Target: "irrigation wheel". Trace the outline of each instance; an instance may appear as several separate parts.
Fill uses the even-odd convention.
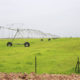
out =
[[[29,42],[25,42],[24,45],[25,47],[29,47],[30,45],[30,43]]]
[[[47,40],[50,41],[52,39],[50,38]]]
[[[43,41],[43,39],[40,40]]]
[[[9,47],[13,46],[12,45],[12,42],[8,42],[7,45]]]

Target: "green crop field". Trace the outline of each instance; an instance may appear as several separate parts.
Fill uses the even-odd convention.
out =
[[[77,61],[77,56],[79,56],[80,58],[80,38],[63,38],[59,39],[53,39],[50,41],[46,40],[48,39],[43,39],[45,40],[41,42],[40,39],[25,39],[27,40],[21,39],[17,39],[14,41],[14,45],[12,47],[8,47],[7,48],[6,43],[12,40],[8,39],[0,39],[0,72],[8,72],[6,73],[15,72],[28,72],[26,73],[34,72],[35,56],[37,56],[37,73],[41,74],[42,73],[47,73],[52,74],[50,73],[63,74],[68,74],[75,73],[75,68]],[[22,45],[15,45],[15,43],[25,43],[23,42],[27,41],[31,43],[31,46],[29,47],[25,47]]]

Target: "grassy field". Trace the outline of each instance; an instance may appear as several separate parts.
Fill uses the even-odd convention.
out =
[[[36,55],[37,57],[37,71],[39,74],[42,73],[52,73],[61,74],[59,73],[64,74],[68,74],[75,73],[75,67],[77,60],[77,56],[79,56],[80,58],[80,38],[63,38],[61,39],[53,39],[50,41],[49,42],[46,38],[42,43],[40,40],[41,39],[29,39],[23,40],[25,39],[19,39],[21,40],[17,39],[13,42],[15,43],[19,43],[17,42],[24,43],[26,41],[27,41],[31,43],[31,46],[29,47],[25,47],[22,45],[15,45],[14,43],[13,47],[7,47],[6,44],[8,41],[12,41],[8,39],[0,39],[0,72],[8,72],[6,73],[13,72],[28,72],[26,73],[34,72],[34,60]]]

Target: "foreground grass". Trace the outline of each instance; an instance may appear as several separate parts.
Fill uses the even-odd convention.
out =
[[[46,38],[42,43],[40,40],[41,39],[29,39],[23,40],[25,39],[19,39],[21,40],[17,39],[13,42],[16,43],[18,42],[23,43],[26,41],[27,41],[31,43],[31,46],[26,48],[22,45],[15,45],[14,43],[13,47],[7,47],[6,44],[8,41],[12,41],[8,39],[0,39],[0,72],[8,72],[6,73],[13,72],[28,72],[26,73],[34,72],[34,59],[36,55],[37,57],[37,72],[40,73],[52,73],[61,74],[59,73],[64,74],[68,74],[75,73],[75,67],[77,60],[77,56],[79,56],[80,58],[80,38],[63,38],[61,39],[53,39],[50,41],[49,42]]]

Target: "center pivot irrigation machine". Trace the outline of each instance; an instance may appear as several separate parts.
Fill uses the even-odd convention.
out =
[[[21,31],[24,31],[21,29],[11,29],[13,30],[17,31],[16,32],[14,36],[14,38],[12,38],[12,41],[7,43],[7,46],[12,46],[13,45],[13,41],[14,41],[17,35],[17,34],[21,34]],[[18,45],[24,45],[25,47],[29,47],[30,45],[30,43],[28,42],[24,42],[26,43],[15,43]]]
[[[49,34],[50,33],[45,33],[39,30],[30,29],[26,29],[12,28],[8,27],[0,26],[0,29],[5,29],[15,31],[15,33],[11,39],[13,40],[8,42],[7,41],[7,46],[11,46],[9,47],[13,46],[13,43],[16,38],[17,35],[18,37],[20,34],[23,39],[24,37],[22,36],[25,35],[25,39],[28,38],[40,38],[42,42],[43,40],[43,38],[49,38],[47,39],[54,38],[55,38],[55,35]],[[30,43],[25,41],[24,43],[16,43],[16,45],[24,45],[25,47],[29,47],[30,45]],[[25,34],[22,33],[25,32]],[[26,35],[26,33],[27,33],[27,34]],[[24,35],[22,35],[22,34],[23,34]],[[49,41],[50,40],[48,40],[48,41]]]
[[[8,42],[7,41],[7,46],[13,46],[13,42],[18,34],[19,34],[23,37],[21,33],[23,31],[27,29],[14,29],[1,26],[0,27],[1,30],[2,28],[5,29],[16,31],[16,32],[13,38],[12,37],[12,41]],[[24,45],[25,47],[29,47],[30,45],[30,43],[29,42],[25,42],[23,43],[15,43],[18,45]]]

